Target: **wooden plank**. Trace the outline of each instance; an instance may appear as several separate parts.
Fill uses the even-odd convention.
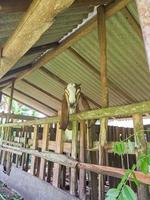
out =
[[[36,117],[23,115],[10,113],[11,114],[2,112],[0,114],[0,118],[7,118],[8,117],[12,119],[19,119],[26,120],[30,120],[39,119]]]
[[[70,115],[70,121],[77,120],[89,120],[103,118],[109,118],[116,117],[114,118],[121,117],[128,117],[132,115],[137,113],[142,114],[150,113],[150,101],[146,101],[144,102],[127,105],[111,107],[107,108],[103,108],[94,110],[86,111],[75,114]],[[28,126],[41,124],[50,123],[57,123],[60,119],[60,117],[58,116],[53,116],[45,118],[23,122],[13,123],[0,124],[0,127],[15,127]]]
[[[50,60],[55,57],[61,53],[66,49],[69,47],[79,39],[87,34],[93,30],[97,27],[97,18],[95,15],[93,18],[86,23],[76,31],[68,37],[62,42],[61,42],[59,46],[53,50],[47,53],[40,59],[34,64],[33,65],[32,69],[30,70],[26,73],[22,73],[17,79],[17,81],[18,81],[27,76],[31,73],[35,71],[39,68],[41,67],[45,64]],[[116,1],[110,5],[106,6],[106,17],[108,18],[110,17],[127,5],[130,0],[118,0]]]
[[[79,154],[80,158],[80,162],[85,162],[86,158],[85,159],[86,155],[86,130],[87,130],[86,126],[85,121],[81,121],[80,124],[80,156]],[[79,191],[79,198],[84,200],[85,198],[86,200],[86,171],[84,169],[80,169],[79,174],[79,186],[80,184]]]
[[[33,140],[32,149],[35,149],[33,150],[37,149],[38,145],[38,127],[36,124],[34,127],[34,131]],[[32,156],[31,163],[31,167],[30,172],[33,176],[35,173],[35,167],[36,157],[34,156]]]
[[[3,48],[2,54],[2,58],[0,58],[1,63],[0,68],[0,78],[10,70],[14,65],[39,39],[44,32],[53,24],[54,18],[57,14],[65,9],[70,6],[73,2],[73,0],[56,1],[54,0],[39,0],[35,1],[32,1],[31,5],[30,5],[28,10],[20,22],[16,30],[6,43]]]
[[[78,125],[77,121],[73,121],[72,124],[72,147],[71,156],[73,159],[77,159],[77,149],[78,133]],[[70,189],[70,194],[75,196],[77,191],[77,170],[72,168],[71,170],[71,174]]]
[[[58,153],[63,153],[63,147],[64,135],[64,131],[60,129],[59,128],[60,124],[59,126],[59,123],[57,123],[56,139],[56,147],[55,152]],[[59,187],[60,185],[60,177],[61,165],[57,164],[59,163],[54,163],[53,176],[53,184],[55,187]]]
[[[147,145],[144,134],[144,130],[142,116],[139,114],[135,114],[133,115],[134,131],[135,141],[137,146],[138,146],[137,159],[138,160],[141,154],[144,153],[146,154],[147,152]],[[138,188],[138,199],[141,200],[149,200],[149,195],[148,186],[141,184]]]
[[[43,129],[43,133],[42,138],[43,136],[42,141],[42,151],[46,151],[48,146],[48,140],[49,128],[49,124],[45,124]],[[44,180],[45,176],[45,174],[46,160],[42,158],[41,159],[40,168],[39,177]]]
[[[150,21],[150,13],[149,15],[150,11],[149,12],[150,5],[150,1],[148,0],[136,0],[136,2],[138,10],[140,21],[141,26],[142,30],[142,32],[144,40],[145,47],[147,58],[148,63],[149,67],[149,71],[150,69],[150,25],[149,27]]]
[[[109,103],[108,98],[108,89],[107,70],[107,57],[106,50],[107,46],[106,35],[106,21],[105,8],[101,6],[102,7],[98,7],[97,12],[97,16],[98,32],[100,55],[99,54],[100,62],[100,73],[101,89],[101,93],[100,91],[101,96],[100,100],[102,108],[104,108],[108,107]],[[105,165],[105,151],[104,147],[106,143],[106,139],[108,124],[108,119],[106,118],[101,118],[100,120],[100,124],[99,143],[99,165]],[[99,175],[98,179],[99,177],[98,183],[99,181],[98,188],[98,199],[100,200],[104,199],[105,184],[103,175]]]
[[[106,166],[102,166],[93,164],[85,163],[80,163],[62,154],[58,154],[53,152],[39,152],[35,150],[22,148],[12,147],[11,147],[7,145],[4,147],[0,146],[0,149],[2,149],[6,151],[11,151],[9,152],[15,151],[15,153],[21,154],[22,152],[30,154],[38,157],[42,157],[50,161],[59,163],[60,164],[70,167],[74,168],[78,167],[79,169],[83,169],[94,172],[100,174],[106,175],[119,178],[125,175],[125,170],[120,168],[110,167]],[[144,173],[137,171],[135,171],[135,174],[139,182],[150,185],[150,173],[149,173],[145,175]]]

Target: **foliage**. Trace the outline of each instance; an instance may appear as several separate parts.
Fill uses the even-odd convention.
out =
[[[136,164],[131,167],[133,168],[126,170],[125,174],[122,178],[121,181],[117,187],[118,188],[113,188],[108,190],[105,200],[137,200],[137,197],[133,190],[127,185],[128,180],[130,179],[134,182],[136,186],[139,186],[140,183],[139,182],[137,179],[135,174],[134,171],[137,167],[139,169],[145,174],[147,174],[149,171],[150,159],[150,151],[148,154],[144,154],[144,153],[140,155]],[[128,138],[123,141],[122,141],[115,143],[113,149],[114,153],[120,156],[123,156],[125,153],[127,149],[131,151],[133,151],[135,147],[129,138]],[[136,137],[138,135],[137,133]],[[137,138],[138,140],[140,139],[138,138]]]

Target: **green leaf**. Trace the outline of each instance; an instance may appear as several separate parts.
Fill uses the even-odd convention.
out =
[[[140,184],[136,177],[134,172],[132,172],[132,176],[133,180],[132,178],[133,182],[136,184],[137,188]]]
[[[141,171],[146,174],[149,172],[149,166],[147,160],[148,159],[143,159],[145,160],[141,162],[140,167]]]
[[[124,154],[125,152],[125,143],[123,142],[117,142],[116,144],[115,142],[113,149],[114,153],[119,155],[119,156]]]
[[[106,196],[113,198],[119,197],[118,196],[120,191],[116,188],[112,188],[111,190],[110,188],[106,194]]]
[[[122,192],[121,192],[123,197],[125,198],[123,199],[130,200],[137,200],[136,194],[134,192],[128,185],[125,185],[122,190]]]

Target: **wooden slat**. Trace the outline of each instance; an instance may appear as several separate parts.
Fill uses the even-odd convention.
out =
[[[64,135],[64,131],[60,129],[59,128],[60,124],[59,126],[59,123],[57,123],[56,139],[56,147],[55,152],[58,153],[63,153],[63,147]],[[60,177],[61,165],[57,163],[54,163],[53,176],[53,184],[55,187],[59,187],[60,185]]]
[[[49,124],[45,124],[43,129],[42,142],[42,151],[46,151],[48,148],[48,138],[49,128]],[[43,179],[45,178],[45,174],[46,160],[42,158],[41,157],[40,168],[39,176],[42,180]]]
[[[34,130],[33,140],[32,149],[35,149],[33,150],[37,149],[38,145],[38,127],[39,126],[35,125]],[[35,173],[35,165],[36,157],[34,156],[32,156],[31,163],[31,167],[30,172],[33,176]]]
[[[59,12],[65,9],[70,6],[73,2],[73,0],[56,1],[54,0],[39,0],[35,1],[32,1],[31,5],[30,5],[28,10],[20,22],[16,30],[6,43],[3,48],[2,54],[2,58],[0,58],[0,78],[9,71],[18,60],[34,45],[36,41],[38,41],[42,34],[53,24],[54,18]]]
[[[71,157],[76,160],[77,158],[77,149],[78,133],[78,125],[77,121],[73,121],[72,124],[72,144]],[[71,174],[70,189],[70,194],[72,195],[76,195],[77,189],[77,173],[76,169],[71,169]]]

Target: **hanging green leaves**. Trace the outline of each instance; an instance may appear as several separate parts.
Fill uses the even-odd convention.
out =
[[[113,149],[114,153],[120,155],[118,156],[125,154],[125,143],[121,141],[122,142],[119,142],[115,143]]]
[[[123,199],[130,200],[137,200],[137,198],[134,192],[128,185],[124,185],[124,187],[122,189],[122,193]]]

